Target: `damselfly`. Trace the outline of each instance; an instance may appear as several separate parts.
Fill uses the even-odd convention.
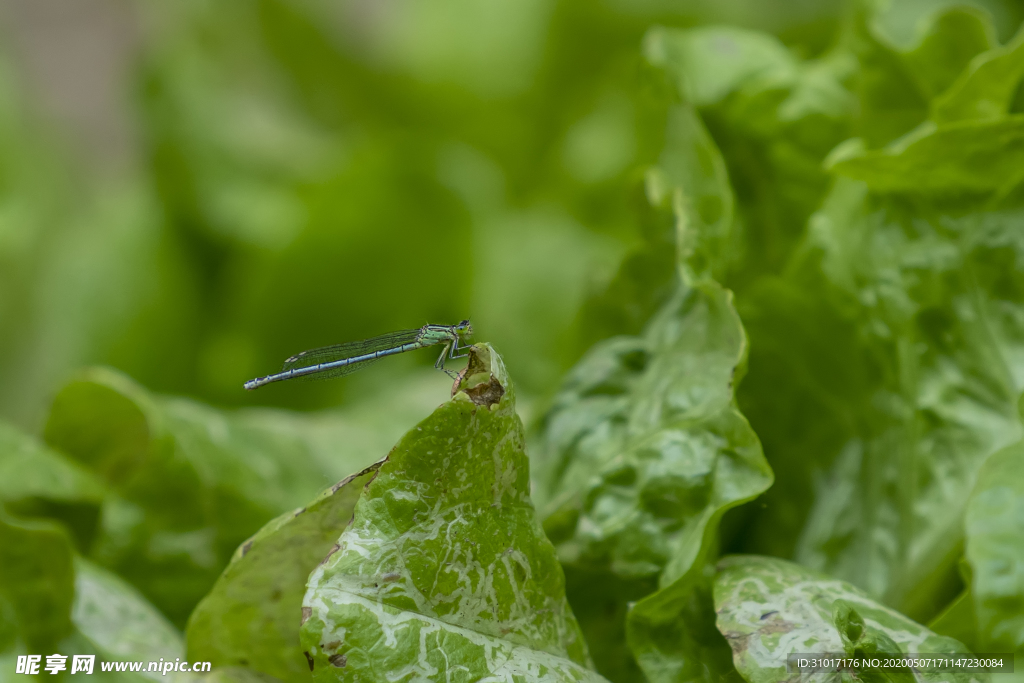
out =
[[[454,325],[427,324],[420,328],[395,332],[360,341],[351,342],[305,351],[287,359],[281,372],[251,380],[244,384],[245,389],[252,390],[273,382],[303,377],[321,379],[345,376],[365,367],[384,357],[440,344],[445,345],[434,367],[455,376],[444,367],[446,360],[464,357],[468,354],[457,355],[459,351],[467,349],[469,345],[460,346],[461,339],[473,334],[469,319]]]

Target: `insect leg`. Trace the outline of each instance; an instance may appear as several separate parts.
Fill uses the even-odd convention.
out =
[[[438,359],[435,363],[435,369],[444,370],[444,366],[447,353],[448,355],[451,344],[450,342],[444,346]]]
[[[453,344],[452,344],[449,356],[450,359],[455,359],[462,358],[468,356],[468,353],[457,355],[455,354],[459,351],[463,351],[469,348],[473,345],[471,344],[467,344],[463,346],[459,346],[459,339],[457,335]]]

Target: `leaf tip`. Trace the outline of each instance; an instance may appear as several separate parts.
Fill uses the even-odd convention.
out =
[[[476,405],[489,408],[498,404],[506,392],[507,375],[499,357],[488,344],[479,344],[469,348],[469,363],[458,375],[452,389],[452,398],[461,393]]]

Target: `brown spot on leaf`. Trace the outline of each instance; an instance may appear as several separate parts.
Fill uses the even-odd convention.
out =
[[[307,650],[303,652],[307,660],[310,671],[313,671],[314,667],[314,660]]]
[[[321,566],[326,563],[333,554],[340,550],[340,545],[334,544],[330,550],[324,558],[320,563]]]
[[[252,546],[253,542],[251,539],[244,543],[242,547],[242,551],[241,555],[243,557],[249,552]]]
[[[351,475],[340,481],[331,487],[332,493],[335,493],[347,484],[356,479],[372,471],[376,476],[376,472],[387,459],[387,456],[381,460],[372,464],[361,471]]]
[[[311,607],[306,606],[302,606],[302,618],[300,623],[303,624],[311,617],[312,613]]]
[[[330,642],[326,644],[325,649],[330,650],[337,650],[341,645],[343,641],[337,640]]]
[[[333,666],[341,668],[346,666],[347,662],[347,656],[339,654],[329,656],[329,661]]]
[[[471,388],[463,390],[475,404],[480,406],[489,407],[499,402],[505,392],[504,388],[492,374],[489,382],[478,384]]]
[[[787,633],[795,629],[795,625],[792,623],[781,619],[767,620],[766,623],[758,627],[757,632],[760,634],[764,634]]]
[[[387,583],[391,583],[396,581],[400,579],[402,575],[393,572],[385,574],[381,577],[381,581]]]

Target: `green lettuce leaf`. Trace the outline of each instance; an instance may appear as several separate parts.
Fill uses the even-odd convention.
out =
[[[652,65],[666,69],[685,101],[699,107],[717,104],[736,91],[749,87],[762,87],[766,81],[776,87],[789,87],[798,77],[797,61],[777,38],[762,32],[723,26],[714,26],[683,30],[675,30],[658,27],[650,30],[644,40],[644,55]]]
[[[269,675],[283,681],[309,680],[309,670],[299,642],[301,603],[309,575],[337,541],[338,529],[347,526],[363,487],[374,477],[375,465],[328,488],[303,508],[285,513],[270,522],[238,548],[224,572],[190,616],[187,631],[189,660],[210,661],[215,668],[235,667]]]
[[[357,445],[350,452],[328,437],[339,436],[336,423],[282,413],[256,411],[227,414],[191,401],[154,396],[124,376],[106,369],[87,370],[68,383],[55,398],[45,429],[46,441],[94,473],[114,492],[104,500],[99,533],[89,553],[93,560],[121,575],[138,588],[178,625],[183,625],[194,604],[208,591],[238,545],[271,518],[308,500],[338,470],[356,471],[372,460]]]
[[[8,423],[0,422],[0,499],[7,504],[29,498],[43,498],[51,501],[97,503],[101,501],[106,491],[102,483],[84,467],[64,457]]]
[[[948,89],[931,102],[931,119],[939,123],[958,121],[1000,118],[1008,113],[1017,89],[1024,74],[1024,31],[1018,31],[1017,35],[1005,46],[996,47],[974,57],[968,66]]]
[[[181,636],[162,614],[135,589],[118,577],[75,555],[69,534],[52,521],[24,521],[0,515],[0,662],[9,667],[3,674],[13,673],[17,655],[27,654],[62,654],[68,656],[66,676],[70,673],[72,655],[95,655],[94,673],[101,682],[127,678],[133,681],[166,679],[159,673],[102,673],[99,662],[115,660],[173,661],[185,655]],[[170,680],[184,680],[186,674],[170,674]]]
[[[74,602],[71,611],[71,619],[78,633],[62,645],[62,652],[80,653],[91,652],[97,654],[97,663],[94,668],[99,669],[98,661],[156,661],[161,659],[172,662],[177,658],[184,658],[184,643],[181,635],[167,619],[132,586],[119,577],[81,558],[75,558]],[[141,677],[158,680],[164,677],[162,673],[144,672]],[[168,672],[171,678],[185,678],[185,674]]]
[[[859,10],[852,38],[852,44],[860,62],[859,85],[860,113],[858,131],[868,149],[881,147],[908,133],[928,117],[930,102],[950,87],[976,56],[997,46],[991,16],[983,10],[971,7],[939,8],[921,19],[916,39],[911,47],[900,45],[884,29],[878,19],[876,8],[865,2]]]
[[[883,653],[971,653],[960,642],[935,634],[901,614],[872,600],[860,590],[847,583],[779,559],[754,556],[730,556],[719,562],[713,589],[717,626],[731,647],[736,668],[749,683],[771,683],[792,679],[793,674],[786,669],[786,657],[792,653],[830,653],[856,655]],[[905,671],[883,672],[878,681],[987,681],[985,674],[957,673],[912,673]]]
[[[862,29],[873,36],[861,41],[861,67],[866,77],[862,82],[862,136],[837,147],[826,162],[833,172],[865,181],[874,191],[932,193],[938,192],[979,193],[1011,187],[1020,181],[1021,118],[1007,115],[1024,71],[1024,33],[1020,33],[1005,46],[998,46],[989,13],[973,7],[956,7],[934,12],[927,21],[916,48],[899,51],[882,36],[876,22],[864,19]],[[876,86],[884,107],[896,107],[901,100],[911,96],[929,109],[929,121],[915,111],[916,126],[905,128],[902,135],[881,139],[866,102]],[[899,120],[890,109],[883,109],[882,124]],[[884,68],[877,61],[882,54],[886,55]]]
[[[738,403],[756,431],[777,479],[761,500],[764,506],[749,512],[736,547],[746,552],[792,557],[812,503],[815,484],[834,457],[857,432],[858,408],[868,400],[872,376],[870,358],[865,358],[858,340],[856,325],[820,295],[820,289],[777,276],[760,280],[738,302],[739,311],[751,340],[749,371],[738,391]]]
[[[924,19],[917,44],[908,50],[900,50],[903,65],[925,99],[930,100],[947,90],[976,56],[996,46],[997,40],[991,14],[984,9],[968,6],[955,6],[947,8],[939,8]],[[878,40],[886,40],[883,33],[876,24],[872,32]]]
[[[741,372],[746,348],[742,328],[733,308],[730,293],[711,282],[692,288],[683,288],[656,316],[643,337],[612,339],[597,346],[573,369],[545,419],[544,442],[549,492],[544,510],[545,528],[558,547],[562,563],[594,569],[603,567],[622,578],[658,577],[668,567],[669,582],[686,571],[700,548],[706,526],[723,510],[764,490],[772,480],[756,438],[734,405],[731,394],[734,377]]]
[[[66,532],[52,521],[22,521],[0,514],[0,615],[3,619],[5,641],[3,645],[13,648],[24,648],[30,653],[52,652],[57,643],[72,632],[71,610],[74,593],[75,574],[72,545]]]
[[[85,467],[55,451],[9,424],[0,421],[0,500],[7,511],[23,518],[47,518],[59,520],[71,533],[77,548],[81,551],[88,549],[95,535],[100,507],[108,490],[103,483]]]
[[[695,110],[686,104],[670,107],[667,118],[665,147],[658,166],[648,172],[648,191],[653,204],[671,204],[676,218],[676,239],[679,263],[685,278],[692,281],[723,276],[733,264],[743,258],[734,216],[734,199],[724,162]]]
[[[642,598],[659,585],[673,597],[668,607],[643,600],[631,611],[629,644],[649,678],[663,664],[645,661],[641,651],[672,628],[686,630],[676,597],[685,602],[690,586],[680,579],[705,562],[712,551],[719,521],[725,511],[759,495],[773,480],[756,436],[734,404],[733,388],[743,369],[745,338],[729,292],[708,279],[691,287],[683,285],[655,316],[642,336],[613,338],[595,346],[571,372],[544,419],[538,491],[544,490],[543,524],[567,569],[568,591],[603,673],[630,674],[625,652],[625,602]]]
[[[1018,664],[1024,651],[1024,444],[1018,443],[991,455],[979,470],[976,484],[967,505],[965,524],[966,533],[965,554],[971,568],[970,594],[973,604],[979,650],[986,652],[1016,652]],[[1019,670],[1015,677],[1021,678]]]
[[[855,412],[856,422],[829,473],[817,479],[815,504],[802,534],[796,556],[799,562],[858,584],[875,597],[918,618],[929,618],[960,590],[956,567],[962,540],[961,519],[977,470],[989,455],[1020,438],[1022,429],[1016,401],[1024,385],[1024,271],[1018,263],[1024,247],[1016,226],[1022,213],[1013,207],[956,214],[913,198],[871,196],[863,185],[849,181],[838,183],[830,200],[812,223],[803,286],[819,291],[856,331],[858,363],[867,369],[868,386],[842,409]]]
[[[353,519],[336,546],[310,576],[303,607],[302,642],[315,680],[357,680],[405,677],[456,680],[599,681],[603,678],[587,669],[588,650],[563,593],[564,579],[553,549],[543,534],[529,496],[529,468],[521,423],[515,411],[514,390],[500,358],[487,344],[472,348],[470,363],[453,398],[407,434],[382,463],[357,504]]]
[[[874,37],[861,42],[874,47],[860,52],[863,73],[862,103],[864,109],[862,137],[851,140],[834,150],[827,163],[835,173],[866,181],[872,189],[881,192],[940,192],[977,193],[1010,188],[1020,182],[1021,118],[1007,115],[1024,71],[1024,34],[1020,33],[1004,47],[997,44],[990,14],[976,8],[965,7],[942,10],[931,16],[916,48],[901,51],[885,43],[877,27],[868,31]],[[915,111],[916,125],[903,130],[904,135],[881,138],[864,101],[872,87],[878,87],[887,108],[911,96],[930,108],[929,121]],[[880,123],[891,123],[899,119],[889,110]],[[874,61],[885,53],[888,66],[882,67]]]
[[[649,62],[663,70],[683,101],[698,108],[722,153],[702,153],[698,144],[690,151],[674,142],[671,128],[659,166],[664,170],[696,174],[714,169],[718,177],[710,177],[704,185],[726,191],[701,192],[699,186],[690,182],[691,200],[695,205],[695,231],[708,239],[717,234],[706,218],[719,205],[718,220],[732,235],[727,243],[728,261],[720,257],[715,277],[739,292],[747,283],[782,266],[799,237],[806,220],[827,190],[828,176],[820,166],[828,151],[849,135],[855,99],[848,86],[857,64],[852,52],[840,45],[813,60],[801,60],[772,35],[731,27],[702,27],[686,30],[654,28],[645,36],[644,51]],[[734,187],[723,182],[722,160]],[[740,230],[733,222],[733,214],[739,217]],[[704,198],[705,193],[717,197],[717,202]]]
[[[981,652],[977,644],[977,627],[974,609],[974,601],[969,588],[965,590],[951,602],[928,624],[928,628],[937,634],[953,638],[961,642],[973,652]]]
[[[882,150],[865,150],[857,139],[835,149],[826,163],[836,174],[863,181],[874,191],[929,194],[944,193],[978,194],[1001,190],[1010,190],[1024,179],[1024,114],[991,120],[957,122],[940,126],[929,121]]]
[[[627,634],[629,646],[647,680],[653,683],[739,683],[743,680],[733,664],[729,645],[715,627],[715,608],[712,600],[711,579],[714,574],[714,557],[717,547],[709,545],[694,564],[693,569],[669,586],[653,593],[631,606],[627,619]]]

